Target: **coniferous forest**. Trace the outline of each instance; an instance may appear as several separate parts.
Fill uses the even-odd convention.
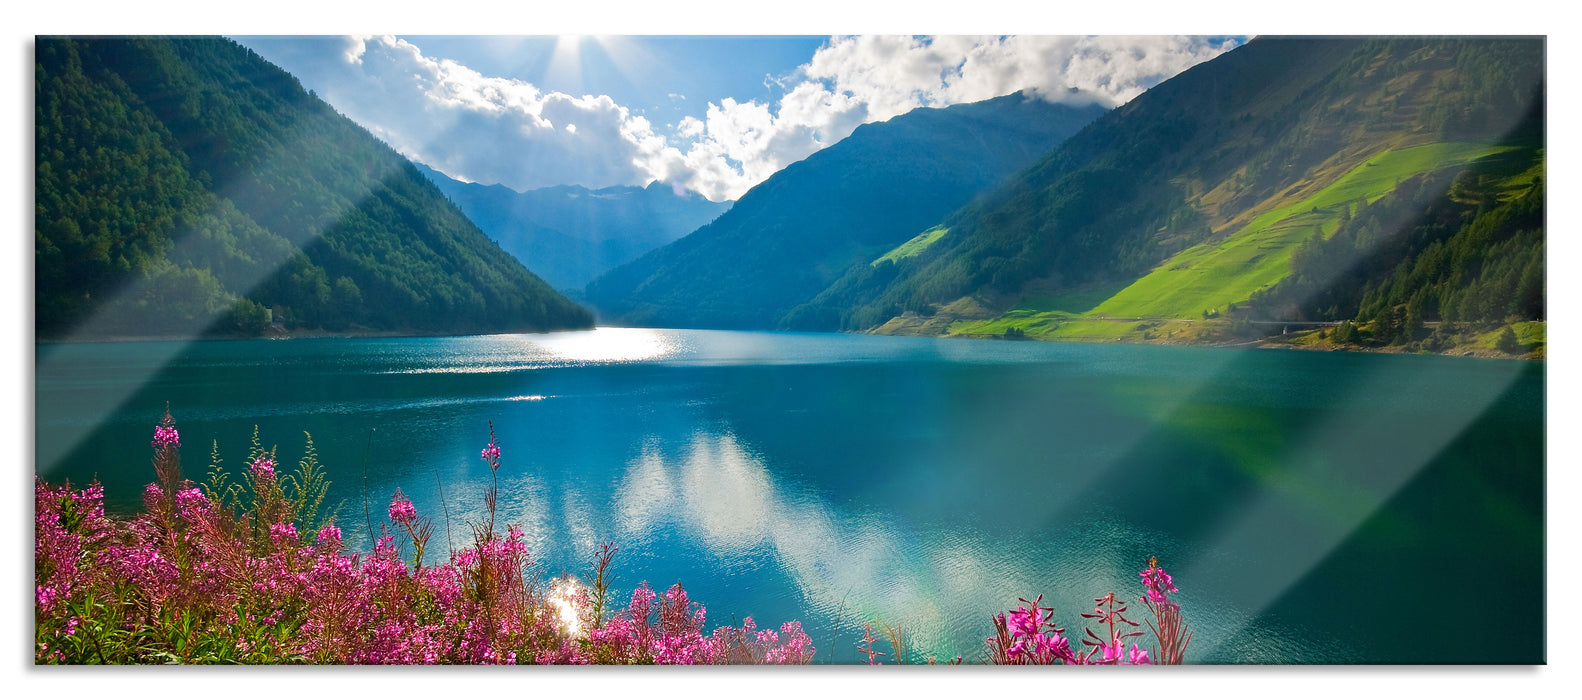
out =
[[[39,338],[183,335],[255,336],[277,323],[284,329],[362,329],[428,333],[457,333],[590,327],[591,314],[559,295],[483,234],[404,158],[300,86],[296,79],[231,41],[220,38],[39,39],[35,50],[37,330]]]

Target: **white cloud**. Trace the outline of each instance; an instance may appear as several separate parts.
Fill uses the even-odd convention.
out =
[[[643,184],[654,179],[637,162],[644,139],[655,138],[647,121],[607,96],[575,96],[558,92],[545,92],[526,82],[483,75],[457,62],[424,56],[417,46],[395,37],[348,37],[341,68],[332,73],[322,89],[325,98],[404,154],[468,181],[505,184],[518,190],[570,183],[599,188],[615,184]]]
[[[684,116],[669,136],[656,133],[647,120],[609,97],[548,92],[518,80],[485,76],[457,62],[428,57],[408,41],[387,37],[347,37],[338,67],[321,90],[324,97],[403,153],[459,178],[525,189],[565,183],[594,187],[662,181],[701,193],[712,200],[733,199],[787,165],[843,139],[862,123],[888,119],[913,109],[977,101],[1024,90],[1049,100],[1096,101],[1117,106],[1174,74],[1234,46],[1191,37],[927,37],[883,36],[834,37],[793,73],[772,79],[785,93],[774,103],[728,99],[708,103],[702,116]]]
[[[705,129],[705,124],[700,120],[691,116],[686,116],[680,121],[675,130],[678,137],[690,139],[701,136]]]
[[[1051,101],[1074,99],[1118,105],[1183,70],[1232,48],[1234,44],[1215,46],[1204,38],[1159,36],[1119,37],[1014,36],[1010,37],[922,37],[861,36],[833,38],[801,71],[809,79],[832,84],[834,89],[867,103],[874,119],[885,119],[921,106],[937,106],[978,101],[1026,89]]]
[[[365,53],[366,45],[366,40],[372,37],[364,35],[362,36],[349,36],[345,37],[347,45],[344,53],[344,57],[347,63],[360,64],[362,55]]]
[[[1235,46],[1229,42],[1216,46],[1206,39],[1189,37],[945,37],[865,36],[833,38],[792,75],[770,81],[787,90],[772,110],[768,104],[727,100],[709,104],[705,120],[684,120],[677,130],[686,147],[665,147],[649,165],[656,176],[681,183],[712,198],[735,197],[782,168],[846,137],[862,123],[885,120],[913,109],[979,101],[1024,90],[1048,100],[1119,105],[1177,73]]]

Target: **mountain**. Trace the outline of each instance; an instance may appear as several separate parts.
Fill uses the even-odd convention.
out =
[[[1054,104],[1017,94],[977,103],[913,111],[885,122],[862,125],[845,139],[787,167],[747,192],[727,213],[690,234],[599,277],[588,286],[586,300],[607,320],[646,326],[737,328],[774,328],[782,323],[787,310],[812,298],[852,266],[867,263],[905,241],[1001,179],[1027,165],[1103,113],[1103,107]]]
[[[557,289],[580,291],[587,283],[604,272],[681,237],[718,217],[730,208],[731,202],[715,203],[693,193],[679,193],[656,181],[645,188],[622,186],[592,190],[579,186],[559,186],[519,192],[503,186],[461,182],[420,163],[416,166],[485,233]]]
[[[1501,151],[1461,170],[1402,184],[1380,199],[1345,211],[1335,231],[1328,236],[1314,235],[1293,251],[1290,275],[1274,286],[1252,295],[1246,313],[1255,318],[1346,320],[1366,327],[1366,342],[1376,345],[1400,345],[1435,351],[1458,345],[1456,333],[1464,329],[1493,332],[1511,321],[1540,321],[1546,318],[1545,281],[1545,113],[1543,100],[1532,102],[1525,118],[1501,143]],[[1360,336],[1344,340],[1364,342]]]
[[[1544,44],[1542,38],[1259,38],[1166,81],[1100,119],[991,193],[941,218],[929,244],[849,271],[793,314],[836,328],[892,333],[1189,341],[1238,321],[1255,336],[1255,324],[1320,317],[1292,286],[1272,293],[1300,267],[1305,293],[1334,282],[1353,287],[1326,295],[1324,318],[1365,319],[1364,306],[1405,304],[1415,291],[1377,291],[1397,267],[1445,262],[1447,242],[1462,225],[1498,201],[1523,201],[1524,213],[1507,212],[1497,233],[1485,227],[1475,238],[1483,244],[1512,239],[1500,276],[1530,293],[1542,275],[1542,232],[1534,228],[1533,206],[1541,217],[1542,125],[1532,125],[1533,105],[1543,102]],[[1462,299],[1482,270],[1467,258],[1455,274],[1423,271],[1416,290],[1439,284],[1444,297]],[[1451,195],[1458,181],[1472,205],[1440,206],[1434,234],[1411,235],[1433,202]],[[1342,231],[1330,255],[1314,255]],[[1486,173],[1473,183],[1460,175],[1469,169]],[[1437,310],[1422,308],[1423,319],[1438,320]],[[1511,303],[1483,315],[1517,311]],[[1395,245],[1402,235],[1416,243]]]
[[[367,329],[397,332],[466,333],[590,327],[591,315],[550,288],[479,230],[404,158],[300,86],[297,80],[234,42],[218,38],[38,38],[35,49],[36,197],[35,221],[36,331],[40,338],[134,336],[257,335],[273,321],[288,328]]]

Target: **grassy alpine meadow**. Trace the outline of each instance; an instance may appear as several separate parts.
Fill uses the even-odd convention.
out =
[[[255,437],[244,469],[235,476],[223,467],[216,443],[204,483],[183,476],[179,432],[168,410],[152,435],[154,477],[143,492],[143,511],[128,520],[108,517],[102,487],[96,483],[82,489],[35,480],[35,664],[750,664],[799,665],[813,663],[817,649],[798,621],[760,629],[751,617],[706,631],[706,608],[692,600],[679,581],[661,594],[644,582],[620,599],[610,583],[618,546],[608,541],[591,553],[586,583],[571,575],[542,580],[519,527],[495,521],[502,450],[493,432],[480,455],[493,480],[484,495],[486,519],[468,525],[470,544],[441,555],[428,545],[438,525],[396,489],[380,519],[372,552],[348,551],[335,512],[322,509],[328,486],[309,437],[298,467],[286,471]],[[1141,575],[1143,622],[1129,619],[1127,599],[1112,592],[1096,598],[1082,636],[1067,636],[1038,597],[985,619],[985,646],[976,663],[1092,665],[1180,664],[1191,636],[1178,605],[1168,598],[1178,588],[1152,558]],[[870,664],[963,663],[963,657],[940,660],[910,646],[905,630],[869,619],[856,651]],[[1150,648],[1138,643],[1151,633]]]
[[[914,257],[918,255],[949,232],[947,227],[940,226],[928,230],[914,237],[875,260],[869,265],[876,266],[885,261],[898,262],[904,259]]]
[[[1385,151],[1357,166],[1331,184],[1308,197],[1268,210],[1225,238],[1192,246],[1163,262],[1151,272],[1103,300],[1088,306],[1086,295],[1060,300],[1059,308],[1051,308],[1048,299],[1034,299],[993,320],[954,323],[949,331],[955,335],[1002,335],[1013,326],[1035,339],[1134,339],[1150,329],[1138,327],[1142,319],[1188,321],[1212,318],[1290,275],[1294,250],[1317,231],[1326,237],[1334,233],[1343,218],[1354,212],[1358,203],[1376,201],[1403,180],[1424,173],[1460,166],[1511,148],[1477,143],[1435,143]],[[1135,319],[1139,321],[1103,321],[1099,318]]]

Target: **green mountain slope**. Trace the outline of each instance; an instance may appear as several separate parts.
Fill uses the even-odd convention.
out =
[[[1217,315],[1290,276],[1292,255],[1316,233],[1329,236],[1357,207],[1382,198],[1404,181],[1454,173],[1474,161],[1512,148],[1503,142],[1543,86],[1542,40],[1342,39],[1261,38],[1167,81],[1099,120],[1000,189],[941,220],[949,233],[915,256],[848,272],[800,312],[838,319],[840,328],[904,333],[1023,334],[1033,337],[1132,338],[1165,320]]]
[[[919,109],[883,123],[866,124],[842,141],[782,170],[745,194],[731,209],[707,226],[600,277],[588,286],[586,298],[605,318],[636,325],[732,328],[772,328],[779,325],[818,326],[817,319],[782,318],[793,307],[810,299],[852,266],[864,267],[1014,171],[1025,166],[1105,111],[1098,106],[1070,107],[1014,95],[941,109]]]
[[[36,157],[35,253],[37,332],[40,338],[222,334],[256,335],[271,320],[287,327],[453,333],[588,327],[589,313],[556,293],[480,232],[401,156],[300,87],[295,79],[230,40],[215,38],[39,38],[35,49]]]
[[[1073,312],[1049,311],[1007,314],[1016,323],[1051,325],[1061,317],[1088,316],[1112,318],[1193,319],[1215,315],[1288,277],[1292,273],[1291,260],[1297,248],[1316,234],[1331,233],[1358,203],[1372,202],[1389,193],[1401,179],[1460,165],[1506,149],[1485,144],[1437,143],[1386,152],[1357,167],[1330,186],[1292,204],[1265,213],[1226,238],[1201,243],[1168,258],[1154,270],[1090,308]],[[964,334],[993,334],[997,321],[957,324],[951,331]],[[1051,327],[1043,335],[1060,337],[1059,328]],[[1095,329],[1067,328],[1091,336]],[[1107,326],[1113,332],[1128,330],[1125,326]]]
[[[591,190],[578,186],[559,186],[519,192],[502,186],[460,182],[421,164],[415,165],[485,233],[555,288],[578,294],[595,277],[658,247],[675,240],[708,223],[730,208],[731,202],[714,203],[694,193],[675,193],[669,186],[656,182],[644,188],[621,186]]]
[[[1545,284],[1545,185],[1544,112],[1541,100],[1530,107],[1527,118],[1505,143],[1505,149],[1453,175],[1446,173],[1403,182],[1386,196],[1358,208],[1328,236],[1314,236],[1300,246],[1292,260],[1292,274],[1278,284],[1251,297],[1246,316],[1253,318],[1289,318],[1355,321],[1360,327],[1348,341],[1434,351],[1497,340],[1503,327],[1510,327],[1513,335],[1539,335],[1513,341],[1529,349],[1542,343],[1542,322],[1546,317]]]

